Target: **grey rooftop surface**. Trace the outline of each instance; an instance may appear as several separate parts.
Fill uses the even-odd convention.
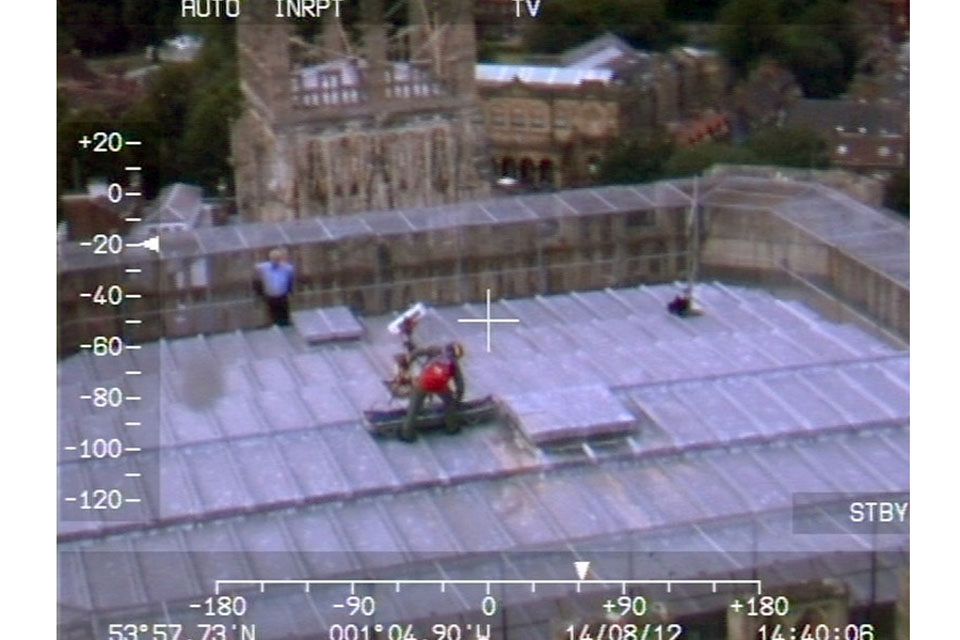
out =
[[[66,553],[60,587],[61,615],[83,617],[91,612],[156,607],[159,601],[208,595],[216,578],[317,578],[388,570],[399,576],[440,561],[453,565],[477,554],[560,551],[658,554],[646,571],[677,576],[749,574],[759,552],[800,558],[780,577],[784,582],[824,572],[836,554],[871,550],[906,552],[907,535],[868,536],[853,531],[806,535],[792,533],[793,495],[909,491],[909,355],[852,326],[833,324],[797,302],[776,298],[764,290],[709,283],[696,289],[706,315],[682,320],[666,313],[665,306],[680,288],[663,285],[497,301],[489,309],[493,318],[518,318],[520,323],[493,325],[491,352],[486,352],[486,326],[457,320],[487,316],[482,303],[432,309],[416,331],[421,344],[460,340],[466,345],[467,397],[494,394],[501,405],[501,419],[454,435],[428,434],[412,444],[371,437],[362,424],[362,410],[395,406],[384,387],[399,340],[386,330],[392,316],[352,318],[346,310],[303,311],[336,338],[312,344],[292,326],[160,341],[110,360],[83,353],[60,361],[60,447],[93,433],[119,433],[124,421],[159,415],[159,437],[136,456],[159,461],[159,484],[146,476],[138,481],[143,521],[72,521],[63,509],[59,529],[59,551],[167,551],[174,560],[157,567],[118,553],[100,564]],[[136,364],[144,371],[136,381],[145,405],[104,420],[78,394],[92,386],[129,385],[122,373]],[[80,461],[76,452],[62,451],[59,472],[61,498],[116,472],[119,462],[136,469],[138,458]],[[684,565],[685,553],[709,553],[718,564],[711,569]],[[856,600],[869,589],[855,567],[848,569]],[[523,560],[513,556],[494,565],[503,569]],[[524,571],[551,572],[549,562]],[[615,576],[618,564],[596,567]]]

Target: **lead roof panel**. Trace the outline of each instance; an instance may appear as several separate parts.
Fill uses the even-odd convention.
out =
[[[158,482],[147,482],[145,497],[160,520],[179,520],[195,516],[208,506],[203,501],[203,497],[199,492],[186,467],[190,459],[184,461],[181,453],[175,450],[168,450],[161,453],[162,472]]]
[[[269,432],[270,428],[253,403],[257,399],[248,395],[249,400],[243,397],[220,397],[212,404],[211,413],[222,431],[229,437],[239,437],[256,435]]]
[[[707,328],[667,316],[660,306],[677,291],[672,285],[545,297],[496,305],[494,316],[523,318],[523,326],[493,328],[493,353],[486,355],[481,328],[460,326],[455,318],[486,313],[480,304],[440,310],[433,320],[445,335],[459,333],[472,340],[466,363],[469,394],[474,376],[495,393],[538,393],[562,407],[568,387],[594,381],[608,405],[627,411],[638,430],[616,447],[549,453],[518,440],[516,429],[506,423],[470,428],[455,436],[428,434],[414,445],[372,439],[361,425],[359,410],[386,400],[384,359],[397,345],[382,329],[389,318],[366,319],[367,331],[357,344],[308,346],[279,329],[231,333],[150,345],[135,360],[164,359],[165,393],[180,397],[195,356],[216,358],[222,377],[222,395],[208,404],[164,401],[161,485],[144,482],[144,498],[160,523],[123,528],[108,521],[61,525],[62,549],[140,548],[162,522],[166,544],[235,552],[245,548],[279,548],[289,570],[323,574],[408,562],[410,551],[453,553],[564,546],[578,538],[598,549],[626,536],[652,543],[651,528],[670,527],[689,547],[751,548],[748,512],[789,514],[792,491],[906,490],[909,485],[909,354],[882,344],[853,327],[836,328],[808,308],[742,287],[703,284],[704,300],[720,322]],[[264,559],[246,554],[232,565],[216,555],[192,554],[190,570],[203,585],[232,566],[232,574],[256,573]],[[63,393],[82,393],[97,372],[86,353],[62,361]],[[850,539],[800,541],[784,538],[780,521],[764,527],[764,549],[849,547]],[[61,486],[89,484],[72,463],[60,464]],[[61,438],[77,429],[64,401],[61,407]],[[131,600],[150,599],[140,577],[125,589],[143,591]],[[416,537],[416,521],[436,523],[423,539]],[[110,586],[97,583],[97,600],[114,596]],[[710,376],[688,362],[708,358]],[[732,519],[729,529],[715,529],[716,518]],[[77,401],[77,415],[92,416],[88,405]],[[112,467],[95,463],[101,475]]]
[[[343,498],[352,494],[352,488],[340,470],[339,465],[321,434],[316,431],[295,431],[277,435],[274,440],[277,448],[284,459],[285,464],[304,493],[308,501],[326,501]]]
[[[846,367],[844,371],[845,375],[860,389],[867,395],[885,408],[891,416],[903,419],[908,418],[910,414],[910,401],[908,388],[891,377],[887,375],[883,369],[885,363],[872,364]]]
[[[380,452],[387,461],[389,469],[393,471],[401,484],[406,487],[414,487],[422,485],[437,485],[443,483],[448,477],[442,465],[424,439],[414,444],[405,443],[394,440],[383,439],[378,441]]]
[[[274,514],[268,514],[264,517],[237,522],[234,527],[236,536],[247,557],[254,575],[266,579],[285,579],[291,576],[304,575],[298,553],[288,532],[283,519]]]
[[[395,561],[392,557],[405,550],[403,542],[398,539],[389,522],[384,516],[376,502],[371,500],[362,500],[353,504],[350,509],[341,510],[336,521],[350,543],[350,548],[356,552],[364,555],[364,561],[375,566]]]
[[[257,504],[240,475],[240,470],[228,444],[224,443],[200,444],[181,451],[181,460],[200,500],[201,512],[228,514],[235,514],[253,507]]]
[[[257,394],[256,401],[265,421],[271,430],[278,431],[311,428],[317,424],[312,414],[300,400],[299,391],[291,390],[292,391],[279,392],[267,391]]]
[[[352,492],[356,495],[373,491],[388,491],[396,489],[401,486],[378,443],[364,430],[360,426],[348,425],[346,426],[331,426],[322,431],[323,438],[333,457],[338,463],[340,470],[348,482]]]
[[[562,529],[568,539],[574,540],[606,535],[620,531],[622,526],[618,519],[604,509],[602,505],[579,491],[577,478],[573,477],[560,479],[555,482],[535,477],[528,480],[527,485],[541,503],[545,506]]]
[[[360,419],[360,413],[343,395],[336,386],[314,384],[301,387],[299,394],[300,399],[310,412],[313,425],[318,426],[348,422],[352,422]]]
[[[513,540],[491,511],[491,504],[485,500],[486,496],[477,492],[476,487],[460,485],[438,493],[434,497],[439,512],[445,517],[448,526],[464,550],[477,553],[507,549],[513,546]]]
[[[394,527],[402,538],[404,547],[415,554],[420,559],[427,557],[460,552],[461,548],[456,537],[449,529],[446,522],[429,495],[412,495],[392,502],[386,506],[386,511],[390,518]]]
[[[274,438],[261,437],[254,439],[245,439],[231,443],[231,452],[238,464],[241,474],[257,504],[268,504],[272,505],[297,503],[303,500],[304,496],[286,460],[274,443]]]
[[[489,511],[519,547],[533,547],[539,545],[551,545],[564,538],[549,513],[523,483],[512,482],[478,484],[476,490],[482,501],[489,507]]]
[[[843,413],[849,423],[861,423],[889,419],[889,413],[874,400],[862,392],[857,385],[853,384],[842,368],[827,368],[821,367],[797,373],[833,406]]]

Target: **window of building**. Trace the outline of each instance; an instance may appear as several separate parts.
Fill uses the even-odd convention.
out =
[[[846,145],[838,145],[836,149],[836,153],[840,155],[845,155],[848,153],[848,149]]]
[[[886,157],[890,155],[890,149],[886,146],[880,146],[877,150],[878,155],[882,157]]]
[[[516,110],[512,112],[511,119],[511,126],[518,129],[525,128],[527,124],[526,119],[526,114],[521,111],[516,111]]]

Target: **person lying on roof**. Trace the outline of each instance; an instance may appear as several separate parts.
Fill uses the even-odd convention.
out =
[[[702,314],[702,310],[693,299],[692,288],[687,287],[682,294],[677,295],[667,306],[668,312],[679,317],[688,317]]]

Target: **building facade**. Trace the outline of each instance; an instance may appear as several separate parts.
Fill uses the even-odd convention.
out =
[[[608,146],[626,134],[678,128],[724,107],[725,71],[715,53],[686,47],[663,53],[640,52],[610,33],[566,52],[556,66],[482,64],[477,66],[477,83],[490,145],[491,166],[495,176],[516,179],[526,188],[560,188],[589,185],[594,181]]]
[[[487,186],[479,160],[484,157],[482,128],[477,119],[474,84],[475,46],[470,3],[463,0],[412,3],[362,0],[353,15],[345,7],[342,16],[329,11],[323,15],[321,33],[310,41],[295,36],[293,23],[273,17],[267,7],[253,7],[238,24],[238,51],[242,91],[246,101],[245,111],[234,127],[232,143],[236,176],[238,209],[244,220],[280,220],[335,215],[353,211],[442,204],[485,195]]]
[[[896,100],[803,99],[798,101],[786,112],[784,121],[785,125],[806,128],[819,133],[830,145],[831,165],[873,177],[880,180],[887,180],[897,170],[907,167],[909,162],[909,147],[908,110]]]

